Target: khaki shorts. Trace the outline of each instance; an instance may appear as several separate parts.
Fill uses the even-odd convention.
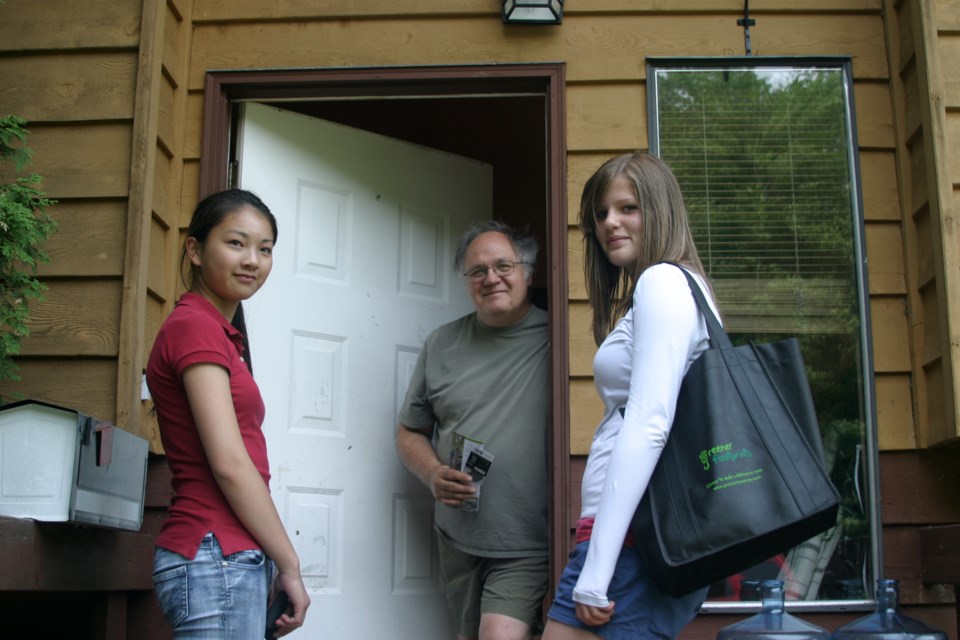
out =
[[[455,548],[445,540],[443,535],[438,535],[439,557],[441,585],[458,633],[466,637],[478,637],[481,616],[488,614],[499,614],[519,620],[529,625],[535,636],[542,628],[542,606],[549,584],[549,557],[490,558],[471,555]]]

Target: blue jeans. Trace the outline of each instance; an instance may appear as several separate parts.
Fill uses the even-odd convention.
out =
[[[265,629],[268,590],[274,564],[259,550],[242,551],[225,557],[218,542],[211,532],[202,541],[195,558],[191,560],[174,552],[159,547],[155,549],[153,580],[162,611],[173,627],[175,639],[219,640],[263,638]]]

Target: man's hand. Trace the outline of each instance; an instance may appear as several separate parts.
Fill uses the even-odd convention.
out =
[[[436,500],[450,507],[459,507],[464,500],[473,496],[476,492],[476,488],[469,474],[455,470],[446,465],[440,465],[433,473],[430,484],[431,491]]]
[[[400,423],[396,431],[396,445],[399,456],[404,465],[429,489],[436,500],[448,506],[458,508],[465,499],[475,496],[476,488],[470,475],[450,468],[439,460],[431,442],[432,429],[412,429]]]

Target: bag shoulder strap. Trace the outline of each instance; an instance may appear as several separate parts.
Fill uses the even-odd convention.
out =
[[[686,268],[674,262],[665,261],[664,264],[669,264],[678,268],[684,275],[697,306],[705,320],[711,345],[715,348],[726,349],[733,349],[732,343],[720,323],[706,299],[701,288],[696,280]]]

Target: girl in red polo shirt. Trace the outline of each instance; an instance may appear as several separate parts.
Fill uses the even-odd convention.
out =
[[[299,560],[269,494],[269,471],[265,440],[261,427],[266,409],[253,377],[240,302],[254,295],[271,272],[273,247],[277,239],[276,219],[256,195],[242,190],[229,190],[206,197],[193,213],[181,259],[181,271],[188,288],[157,335],[147,368],[147,381],[156,408],[162,441],[172,474],[173,500],[156,543],[153,578],[162,609],[174,629],[174,638],[258,638],[264,633],[271,580],[276,566],[276,590],[287,593],[291,605],[276,621],[277,637],[301,626],[310,602],[301,577]]]

